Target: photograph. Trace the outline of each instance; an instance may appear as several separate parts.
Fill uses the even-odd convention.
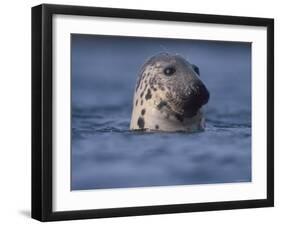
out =
[[[251,109],[252,55],[252,43],[248,42],[144,37],[71,33],[70,37],[71,67],[71,191],[99,189],[118,189],[163,186],[203,186],[207,184],[230,183],[250,183],[252,179],[252,157],[251,144],[252,134]]]
[[[270,18],[164,11],[67,5],[42,4],[32,7],[32,150],[31,217],[40,221],[52,221],[181,213],[267,207],[274,207],[274,19]]]

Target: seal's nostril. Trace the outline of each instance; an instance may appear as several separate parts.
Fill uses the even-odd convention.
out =
[[[209,100],[209,92],[203,83],[202,85],[201,83],[199,91],[199,95],[201,100],[202,105],[206,104]]]
[[[201,81],[198,81],[190,85],[189,90],[191,90],[192,91],[187,94],[189,94],[189,98],[194,105],[201,106],[205,104],[209,101],[209,92],[206,87]]]

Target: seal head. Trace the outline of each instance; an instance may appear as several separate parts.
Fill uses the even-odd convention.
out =
[[[199,68],[196,66],[190,63],[181,56],[167,53],[160,53],[150,58],[141,68],[135,90],[133,108],[130,129],[135,130],[147,130],[152,131],[156,130],[167,131],[186,131],[193,132],[204,129],[204,118],[201,109],[209,100],[209,92],[199,76]]]

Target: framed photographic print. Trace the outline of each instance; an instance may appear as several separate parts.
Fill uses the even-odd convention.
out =
[[[32,8],[32,217],[41,221],[47,221],[172,213],[262,207],[273,206],[274,200],[274,141],[274,39],[274,19],[152,11],[43,4]]]

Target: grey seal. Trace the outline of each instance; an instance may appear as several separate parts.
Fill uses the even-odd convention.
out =
[[[205,120],[202,108],[209,100],[210,95],[208,90],[199,75],[199,68],[193,64],[189,63],[185,58],[178,54],[160,53],[147,60],[141,68],[138,77],[135,89],[130,127],[131,130],[154,131],[166,131],[170,132],[177,131],[193,132],[205,130]]]

